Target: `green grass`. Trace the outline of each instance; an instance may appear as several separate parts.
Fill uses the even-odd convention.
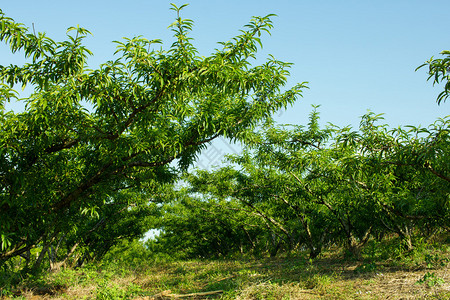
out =
[[[344,260],[340,249],[331,249],[313,261],[307,259],[306,253],[271,259],[195,260],[170,262],[157,262],[146,260],[126,266],[126,259],[121,263],[107,262],[83,267],[76,270],[68,269],[57,272],[24,278],[15,286],[3,286],[1,292],[4,299],[28,299],[34,296],[41,296],[47,299],[151,299],[155,295],[161,295],[160,299],[170,299],[170,295],[201,293],[212,291],[223,291],[214,295],[198,297],[205,299],[384,299],[388,296],[392,299],[409,298],[450,299],[450,257],[448,245],[439,245],[426,248],[394,258],[385,257],[381,248],[376,245],[367,248],[362,261]]]

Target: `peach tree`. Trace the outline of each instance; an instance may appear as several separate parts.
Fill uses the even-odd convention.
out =
[[[141,37],[128,38],[118,41],[114,59],[105,62],[95,69],[88,68],[88,57],[93,54],[82,43],[91,32],[81,27],[72,27],[67,30],[67,39],[61,42],[54,41],[43,33],[36,33],[0,12],[0,40],[8,46],[13,54],[25,56],[26,64],[0,66],[0,211],[0,261],[5,262],[20,255],[29,258],[30,250],[41,252],[35,263],[38,267],[45,254],[59,249],[59,260],[74,256],[75,249],[82,246],[89,251],[90,244],[105,250],[117,240],[129,236],[140,236],[149,228],[145,218],[152,214],[156,202],[163,201],[160,190],[175,180],[178,173],[192,164],[201,150],[216,138],[221,137],[237,140],[244,138],[258,123],[271,118],[272,113],[293,103],[301,93],[304,84],[298,84],[289,89],[285,87],[291,65],[271,57],[261,64],[255,64],[256,53],[261,43],[261,35],[272,28],[271,15],[253,18],[240,34],[229,41],[223,42],[210,56],[200,56],[189,35],[194,21],[180,18],[181,7],[172,6],[177,15],[170,27],[176,41],[165,50],[158,39],[151,40]],[[15,98],[25,104],[25,110],[20,112],[6,111],[5,103]],[[32,93],[21,99],[16,88],[31,86]],[[142,224],[135,228],[129,229],[130,224]]]

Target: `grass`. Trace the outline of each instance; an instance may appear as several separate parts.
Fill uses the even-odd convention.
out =
[[[442,245],[432,250],[419,251],[395,258],[387,258],[379,251],[371,253],[369,246],[363,261],[343,260],[340,249],[329,250],[313,261],[309,260],[305,254],[294,255],[272,259],[196,260],[160,263],[144,261],[138,266],[128,267],[124,265],[105,264],[89,265],[76,270],[69,269],[25,279],[16,287],[4,287],[1,291],[4,299],[173,299],[177,295],[182,295],[212,291],[223,291],[212,295],[190,295],[188,299],[384,299],[450,299],[450,247]]]

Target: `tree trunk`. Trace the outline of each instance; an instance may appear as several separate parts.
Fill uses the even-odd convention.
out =
[[[362,246],[353,235],[354,234],[350,234],[347,239],[347,250],[350,254],[352,258],[356,258],[358,260],[362,259],[361,258],[361,248]]]
[[[348,232],[347,237],[347,249],[351,255],[353,257],[359,260],[361,259],[361,251],[362,247],[366,244],[370,236],[371,230],[372,230],[372,226],[368,228],[364,234],[364,236],[359,240],[356,238],[352,232]]]
[[[42,263],[46,253],[47,253],[50,246],[50,242],[48,243],[44,243],[43,247],[36,261],[33,266],[33,271],[37,271],[40,267]]]
[[[399,234],[406,247],[406,250],[409,252],[413,250],[414,248],[414,246],[412,240],[412,229],[411,222],[407,222],[409,223],[404,224],[404,226],[396,226]]]

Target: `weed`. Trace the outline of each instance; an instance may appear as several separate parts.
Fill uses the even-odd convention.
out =
[[[125,299],[134,299],[138,296],[142,294],[143,290],[140,286],[132,283],[124,289],[115,284],[110,284],[108,280],[104,279],[103,281],[99,283],[96,292],[96,299],[101,300]]]
[[[4,287],[0,289],[0,299],[4,297],[8,297],[12,296],[12,291],[10,287]]]
[[[427,272],[423,277],[416,282],[416,284],[422,284],[426,283],[428,287],[433,287],[435,286],[444,284],[445,282],[442,278],[438,277],[433,271],[433,273]]]
[[[124,291],[117,288],[117,286],[109,286],[107,281],[105,280],[99,284],[96,293],[96,299],[99,300],[111,300],[121,298],[123,297]]]
[[[439,254],[425,254],[425,260],[426,266],[429,270],[430,269],[437,267],[443,267],[447,265],[449,261],[449,259],[445,257],[446,258],[442,258]]]
[[[334,278],[331,276],[323,274],[313,274],[315,275],[309,277],[306,281],[304,286],[308,289],[318,289],[320,290],[324,289],[333,282]]]
[[[272,282],[269,281],[256,284],[250,285],[244,288],[236,295],[231,299],[244,299],[267,300],[271,300],[298,299],[300,295],[302,290],[298,286],[293,284],[287,285],[279,285]]]
[[[377,270],[377,265],[373,262],[369,262],[371,263],[364,263],[358,266],[355,270],[355,272],[360,273],[362,273],[373,272]]]

